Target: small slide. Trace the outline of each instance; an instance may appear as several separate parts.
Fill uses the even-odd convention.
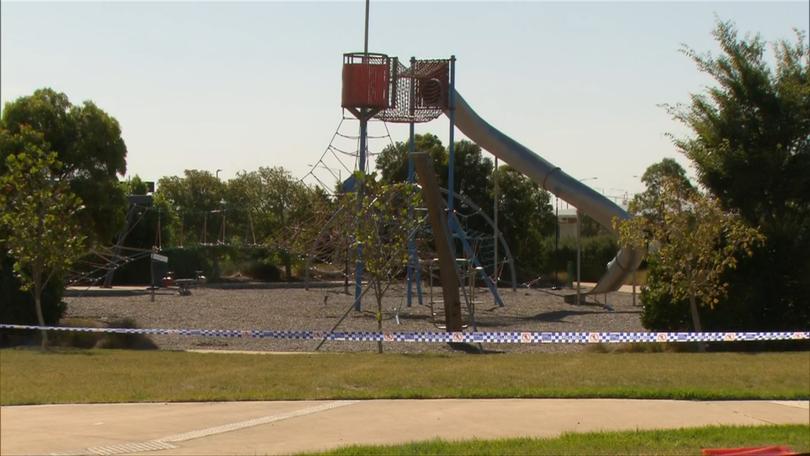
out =
[[[603,226],[613,231],[612,218],[627,219],[631,216],[620,207],[604,196],[570,176],[552,164],[492,126],[475,113],[460,94],[455,92],[455,120],[457,128],[478,145],[530,178],[542,187],[587,214]],[[588,293],[597,294],[618,290],[627,278],[639,265],[643,258],[643,251],[625,248],[619,251],[614,259],[608,263],[606,272],[600,279],[596,286]]]

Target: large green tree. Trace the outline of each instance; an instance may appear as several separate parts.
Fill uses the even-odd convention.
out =
[[[543,239],[555,233],[555,218],[550,201],[550,194],[526,176],[509,166],[500,166],[495,174],[498,183],[499,217],[499,228],[512,251],[518,267],[527,278],[531,278],[550,265],[543,261],[540,252],[544,250]],[[490,189],[494,192],[494,185],[490,183]]]
[[[86,101],[79,105],[73,105],[65,94],[47,88],[36,90],[32,95],[19,98],[5,105],[0,120],[0,174],[6,172],[5,158],[25,148],[25,136],[22,129],[28,128],[41,134],[51,151],[55,152],[62,167],[53,170],[55,177],[69,183],[71,191],[81,198],[87,208],[78,215],[89,241],[108,245],[122,226],[126,209],[125,196],[118,183],[118,177],[126,172],[126,148],[118,121],[90,101]]]
[[[159,178],[154,199],[166,202],[173,211],[172,217],[173,223],[174,238],[180,245],[207,244],[213,244],[221,240],[222,216],[222,210],[226,202],[225,184],[208,171],[191,169],[184,171],[184,177],[170,176]]]
[[[672,115],[691,129],[691,136],[676,139],[675,144],[695,165],[701,183],[716,196],[724,208],[737,210],[749,224],[759,227],[766,239],[751,258],[741,259],[738,269],[729,273],[727,279],[731,283],[727,299],[740,309],[732,325],[746,328],[795,329],[810,326],[810,307],[806,304],[810,291],[810,153],[810,54],[805,33],[797,31],[795,42],[779,41],[773,47],[773,59],[766,54],[767,45],[758,35],[741,37],[730,22],[719,22],[713,32],[721,50],[720,55],[702,54],[688,47],[683,50],[695,63],[699,70],[712,78],[716,83],[704,92],[692,95],[689,104],[671,107]]]
[[[24,126],[18,131],[24,145],[21,149],[6,156],[4,162],[4,173],[0,175],[0,234],[3,244],[13,259],[13,271],[17,276],[23,290],[30,290],[34,301],[37,320],[40,326],[46,325],[42,302],[43,292],[50,281],[59,278],[62,273],[67,270],[84,249],[84,239],[76,219],[82,208],[81,200],[70,191],[68,181],[59,176],[62,165],[57,159],[57,154],[51,151],[42,134]],[[47,348],[47,332],[42,330],[42,347]]]
[[[255,171],[240,173],[227,184],[227,197],[229,201],[229,207],[233,207],[237,223],[251,231],[251,238],[258,232],[257,241],[272,247],[279,248],[285,268],[285,275],[289,281],[292,276],[292,253],[289,247],[295,228],[312,220],[318,204],[322,197],[311,190],[282,167],[261,167]]]
[[[686,171],[673,158],[664,158],[662,161],[649,166],[640,179],[645,186],[644,191],[635,195],[629,205],[630,212],[659,222],[663,221],[664,215],[663,199],[664,185],[668,184],[670,190],[675,190],[687,194],[696,190],[686,175]]]
[[[481,207],[487,208],[491,206],[492,198],[488,191],[488,185],[493,169],[493,163],[489,158],[484,156],[480,147],[474,143],[466,140],[462,140],[455,143],[454,183],[455,191],[465,196]],[[403,182],[407,180],[408,158],[409,142],[399,142],[385,147],[376,160],[376,168],[380,173],[382,181],[389,183]],[[415,136],[415,151],[425,152],[429,154],[438,178],[440,187],[448,188],[448,174],[449,152],[436,135],[429,134]]]
[[[380,177],[383,182],[390,183],[403,182],[407,180],[409,142],[397,142],[384,148],[376,159],[375,166],[380,173]],[[448,157],[444,146],[439,138],[432,134],[417,135],[415,137],[415,150],[429,154],[441,186],[446,188],[447,182],[447,167]]]

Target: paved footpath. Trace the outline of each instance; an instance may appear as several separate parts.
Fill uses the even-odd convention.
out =
[[[116,404],[0,407],[0,453],[5,454],[285,454],[334,448],[350,444],[391,444],[435,438],[456,439],[518,437],[522,436],[553,437],[565,432],[675,428],[690,426],[721,425],[810,424],[810,403],[806,401],[689,401],[598,399],[494,399],[486,400],[441,400],[295,401],[257,402]]]

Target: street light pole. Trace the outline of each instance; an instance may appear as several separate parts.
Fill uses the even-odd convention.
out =
[[[559,266],[559,243],[560,233],[559,210],[559,197],[555,196],[555,251],[553,265],[554,263],[554,284],[551,290],[558,290],[559,288],[558,272]]]
[[[581,224],[580,211],[578,207],[576,210],[576,233],[577,255],[576,259],[577,265],[577,287],[576,304],[580,306],[581,300],[581,245],[580,241],[581,233]]]

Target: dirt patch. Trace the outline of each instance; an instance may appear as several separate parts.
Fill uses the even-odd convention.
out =
[[[352,305],[353,297],[343,293],[343,287],[314,289],[263,289],[227,290],[211,288],[194,289],[192,296],[181,296],[169,290],[161,290],[152,303],[149,296],[89,296],[64,298],[68,304],[66,317],[95,319],[105,321],[122,318],[132,318],[141,328],[155,328],[297,330],[329,331]],[[605,296],[589,297],[584,305],[569,304],[549,290],[501,290],[505,307],[498,307],[485,289],[477,291],[476,321],[479,331],[644,331],[640,322],[641,308],[632,305],[632,295],[625,293],[611,293],[606,296],[610,310],[604,306]],[[313,351],[319,341],[206,338],[156,335],[150,337],[163,349],[206,349],[289,351]],[[384,331],[438,331],[426,297],[421,306],[415,299],[412,307],[407,307],[404,289],[400,287],[390,291],[384,302]],[[376,331],[374,299],[366,297],[363,312],[350,311],[337,329],[343,331]],[[536,345],[484,344],[486,350],[509,352],[538,351],[578,351],[586,349],[584,345],[554,344]],[[408,343],[387,343],[384,350],[392,352],[440,352],[452,350],[444,344]],[[376,351],[376,343],[326,342],[321,351]],[[394,316],[398,313],[399,325]]]

